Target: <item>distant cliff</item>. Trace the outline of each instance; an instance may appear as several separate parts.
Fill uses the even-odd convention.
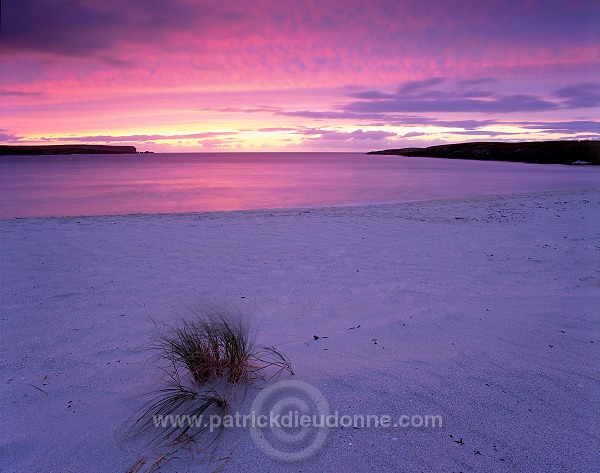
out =
[[[500,161],[520,162],[550,164],[579,164],[586,163],[600,165],[600,141],[593,141],[553,141],[514,143],[492,142],[481,142],[441,145],[419,148],[390,149],[370,152],[368,154],[430,157],[460,159]]]
[[[21,146],[0,145],[0,155],[60,155],[83,154],[136,154],[138,150],[133,146],[88,145],[79,144],[77,145],[43,145]]]

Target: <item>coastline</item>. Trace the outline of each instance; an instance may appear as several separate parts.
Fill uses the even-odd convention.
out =
[[[545,164],[582,165],[600,165],[600,141],[590,140],[572,141],[559,140],[555,141],[537,141],[513,143],[509,142],[474,142],[438,145],[422,148],[388,149],[368,152],[367,155],[389,155],[445,158],[450,159],[463,159],[467,160],[517,162]]]
[[[137,149],[133,146],[102,145],[88,144],[77,144],[73,145],[0,145],[0,156],[23,156],[56,155],[77,155],[100,154],[138,154]]]
[[[250,315],[261,343],[275,344],[291,358],[297,377],[317,387],[335,408],[343,412],[438,413],[444,417],[443,429],[335,429],[321,454],[303,464],[282,465],[262,455],[245,432],[226,432],[218,456],[228,458],[223,471],[322,471],[334,468],[421,471],[465,470],[486,471],[591,471],[597,463],[600,413],[594,403],[600,394],[596,362],[600,345],[600,323],[592,308],[599,291],[597,222],[600,218],[600,189],[355,206],[174,214],[141,214],[124,216],[62,217],[1,220],[2,260],[3,407],[0,466],[10,471],[126,471],[146,451],[118,440],[124,421],[133,413],[136,399],[154,385],[156,373],[144,348],[197,307],[215,303]],[[161,471],[172,472],[199,466],[203,455],[182,449],[162,465]],[[206,470],[221,466],[208,461]]]

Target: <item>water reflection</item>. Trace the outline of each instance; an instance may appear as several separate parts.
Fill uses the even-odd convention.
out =
[[[582,167],[381,156],[347,153],[199,153],[190,154],[116,155],[0,157],[1,217],[56,216],[178,212],[360,204],[384,202],[438,199],[513,193],[600,187],[600,168]]]

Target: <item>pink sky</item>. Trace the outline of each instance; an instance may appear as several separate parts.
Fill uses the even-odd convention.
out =
[[[0,141],[6,144],[79,143],[131,144],[145,151],[284,151],[321,150],[358,151],[449,142],[492,140],[597,139],[600,135],[600,5],[596,0],[491,1],[373,0],[225,0],[215,1],[169,0],[122,1],[114,0],[2,0]]]

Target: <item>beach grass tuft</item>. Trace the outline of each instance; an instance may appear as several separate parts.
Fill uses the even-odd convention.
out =
[[[152,443],[176,442],[195,439],[206,430],[206,426],[196,420],[208,415],[225,415],[239,386],[258,378],[272,378],[284,371],[294,374],[290,361],[274,347],[255,346],[247,324],[240,318],[220,312],[209,312],[192,321],[183,321],[182,326],[162,337],[156,346],[158,359],[163,361],[161,368],[168,374],[166,385],[146,395],[149,399],[141,408],[126,436],[152,431]],[[173,416],[179,416],[185,422],[170,422]]]
[[[184,321],[183,326],[170,335],[162,338],[159,347],[164,357],[176,366],[184,366],[189,372],[198,386],[225,377],[230,384],[234,385],[260,373],[267,368],[277,368],[273,376],[284,370],[294,373],[288,359],[275,348],[263,346],[255,347],[247,325],[239,318],[234,318],[221,313],[212,313],[197,321]]]

